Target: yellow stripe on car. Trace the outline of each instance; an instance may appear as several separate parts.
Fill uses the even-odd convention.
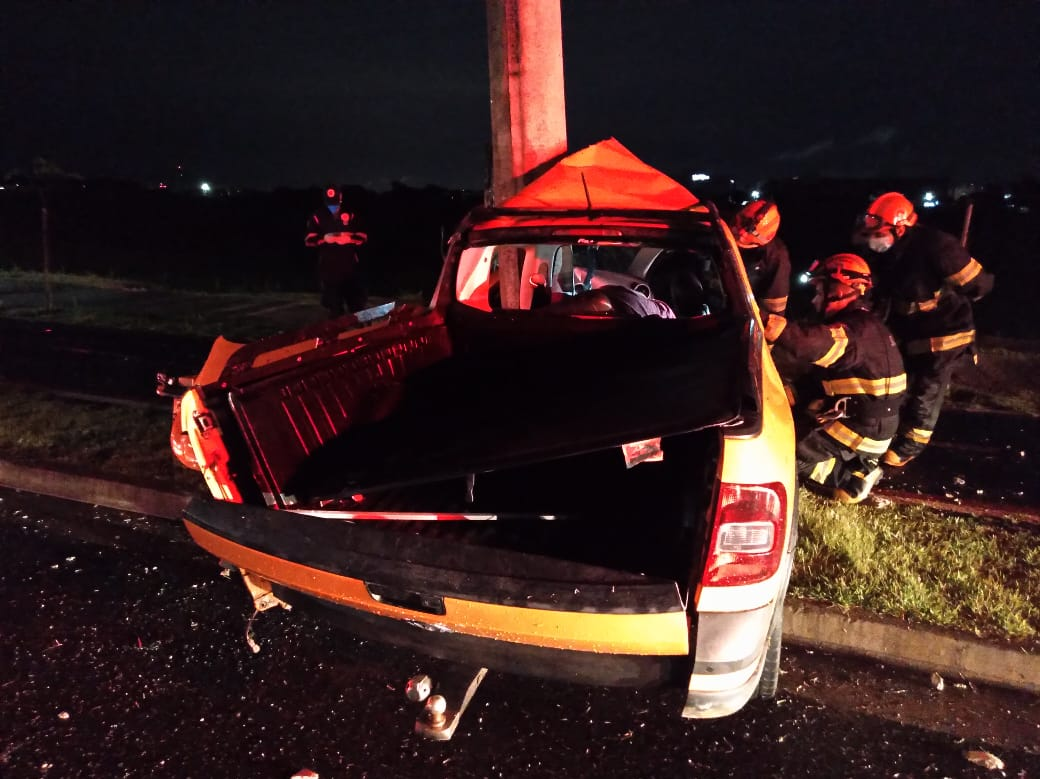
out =
[[[391,605],[374,600],[362,580],[289,561],[243,546],[185,520],[184,524],[196,543],[210,553],[267,580],[316,597],[381,616],[403,621],[421,623],[437,630],[535,646],[588,652],[642,655],[686,655],[690,651],[686,611],[659,613],[594,613],[519,607],[473,601],[443,596],[445,614],[435,615]]]

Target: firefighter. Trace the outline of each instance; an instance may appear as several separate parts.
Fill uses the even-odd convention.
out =
[[[895,191],[879,196],[857,220],[853,234],[853,244],[867,248],[875,280],[875,309],[882,314],[900,346],[909,378],[907,398],[902,411],[898,435],[881,460],[888,467],[901,468],[924,451],[932,436],[956,365],[966,357],[977,363],[972,304],[993,289],[994,279],[955,237],[920,223],[909,199]]]
[[[764,317],[769,313],[784,316],[788,302],[791,267],[788,249],[784,243],[777,235],[780,222],[778,207],[769,200],[754,200],[745,205],[733,218],[730,226],[741,253],[754,295]]]
[[[766,322],[766,337],[780,366],[786,364],[808,369],[802,379],[809,382],[817,395],[805,408],[812,425],[806,434],[801,431],[805,426],[800,414],[796,460],[799,477],[817,491],[848,504],[858,503],[866,498],[882,474],[878,459],[886,452],[899,424],[899,410],[907,387],[902,358],[894,338],[878,316],[873,313],[864,297],[872,285],[870,269],[863,257],[843,252],[813,263],[808,272],[814,291],[813,306],[821,321],[795,322],[771,313]]]
[[[359,265],[358,248],[367,241],[367,234],[351,229],[353,214],[343,208],[341,191],[335,187],[329,187],[325,192],[325,205],[313,213],[308,220],[304,245],[318,249],[318,274],[321,292],[321,303],[332,317],[340,316],[346,312],[355,313],[365,307],[367,295]]]

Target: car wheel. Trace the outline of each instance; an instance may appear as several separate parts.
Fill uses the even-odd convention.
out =
[[[776,614],[773,619],[768,637],[762,675],[760,679],[757,691],[758,697],[762,699],[772,699],[775,695],[778,687],[782,644],[783,606],[781,602],[777,607]]]

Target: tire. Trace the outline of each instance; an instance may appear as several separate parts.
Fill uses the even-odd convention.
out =
[[[776,613],[770,627],[770,631],[767,640],[765,656],[762,673],[757,690],[757,697],[767,700],[774,698],[777,691],[780,672],[780,664],[782,645],[783,607],[782,602],[777,605]]]

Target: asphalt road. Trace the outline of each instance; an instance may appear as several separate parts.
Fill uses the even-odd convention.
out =
[[[4,490],[0,494],[0,777],[285,777],[307,766],[323,777],[959,777],[987,776],[1040,777],[1040,697],[946,680],[941,692],[923,675],[827,654],[787,650],[779,695],[774,702],[754,702],[736,716],[712,722],[686,722],[678,716],[683,693],[578,687],[491,673],[485,680],[451,743],[426,742],[411,732],[417,709],[402,693],[408,675],[437,668],[414,654],[352,638],[313,616],[276,610],[259,615],[252,629],[262,651],[252,654],[244,636],[252,609],[238,577],[223,578],[215,561],[196,547],[178,524]],[[985,749],[1005,762],[1003,774],[976,766],[964,755]]]
[[[997,502],[1010,509],[1025,508],[1036,510],[1040,505],[1040,463],[1040,419],[995,412],[966,411],[947,407],[940,417],[932,443],[919,458],[900,471],[887,471],[879,486],[882,490],[893,489],[943,497],[953,502]]]

